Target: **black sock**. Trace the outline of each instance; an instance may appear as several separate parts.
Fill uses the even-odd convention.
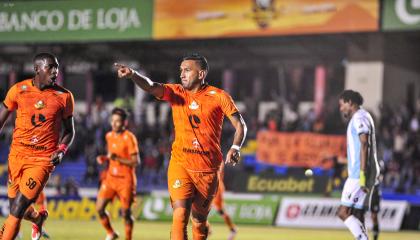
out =
[[[376,223],[373,227],[373,232],[374,240],[377,240],[378,239],[379,231],[379,225],[377,224]]]

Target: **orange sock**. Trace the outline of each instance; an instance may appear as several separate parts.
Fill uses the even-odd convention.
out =
[[[171,230],[171,240],[186,240],[188,239],[187,234],[187,226],[189,218],[186,208],[183,208],[179,207],[174,209],[173,216],[173,220]]]
[[[222,216],[225,222],[228,226],[231,231],[234,231],[236,227],[235,226],[232,221],[229,215],[225,213]]]
[[[106,217],[100,218],[101,225],[102,224],[105,229],[107,233],[108,234],[112,234],[114,231],[112,227],[110,222],[109,217],[108,215],[104,216]]]
[[[133,223],[127,223],[126,221],[125,226],[125,239],[128,240],[132,240],[133,227]]]
[[[32,205],[30,206],[29,206],[27,210],[26,210],[23,218],[26,220],[33,222],[37,222],[35,221],[38,220],[39,214],[34,208]]]
[[[205,222],[195,222],[193,219],[192,222],[193,228],[192,226],[193,234],[193,240],[206,240],[208,236],[209,223],[207,221]]]
[[[10,215],[9,215],[7,219],[6,219],[4,232],[3,233],[2,240],[14,240],[17,235],[19,231],[20,227],[21,219],[14,217],[16,216]]]

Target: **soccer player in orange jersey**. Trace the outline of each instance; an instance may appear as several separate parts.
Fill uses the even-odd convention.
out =
[[[215,197],[213,200],[213,206],[221,217],[222,217],[226,224],[229,228],[230,232],[228,239],[229,240],[234,240],[237,232],[236,227],[232,221],[230,217],[224,208],[224,200],[223,198],[225,189],[224,180],[224,165],[222,162],[220,169],[218,173],[219,182],[219,186]]]
[[[9,167],[8,194],[10,205],[10,213],[3,226],[2,240],[14,239],[19,231],[21,220],[24,218],[34,223],[32,239],[39,239],[42,231],[42,225],[48,215],[47,211],[36,211],[31,205],[35,201],[42,190],[55,166],[60,163],[74,137],[74,125],[73,116],[74,100],[70,91],[56,84],[59,64],[55,56],[48,53],[40,53],[33,58],[35,77],[17,83],[10,88],[0,110],[0,130],[11,113],[16,110],[15,127],[8,160]]]
[[[218,181],[217,172],[223,159],[220,146],[220,140],[223,120],[226,115],[236,129],[233,144],[227,154],[225,162],[234,165],[240,160],[240,149],[246,135],[246,126],[242,117],[229,94],[222,90],[209,85],[205,79],[209,69],[206,58],[198,54],[193,54],[183,58],[180,67],[181,84],[162,84],[154,82],[129,67],[116,63],[119,78],[130,78],[136,85],[157,98],[169,102],[172,108],[173,119],[175,131],[175,139],[172,146],[171,158],[168,170],[168,188],[173,209],[173,220],[171,230],[171,240],[182,240],[187,239],[187,225],[191,216],[193,228],[193,240],[199,240],[208,239],[208,226],[207,217],[214,197],[218,187]]]
[[[140,162],[138,143],[134,134],[125,128],[127,120],[127,115],[126,111],[120,108],[113,108],[111,116],[111,122],[112,130],[106,134],[107,151],[108,153],[106,156],[102,155],[98,156],[97,161],[101,164],[109,160],[109,164],[106,177],[102,182],[99,191],[97,199],[96,206],[101,223],[104,227],[107,233],[106,240],[118,239],[118,234],[112,228],[108,214],[105,209],[108,203],[112,201],[116,195],[121,202],[122,210],[122,214],[125,221],[125,240],[131,240],[134,221],[131,211],[131,206],[134,200],[136,193],[137,180],[135,172],[135,168]]]

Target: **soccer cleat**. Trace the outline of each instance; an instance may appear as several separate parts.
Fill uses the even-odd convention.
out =
[[[39,223],[37,224],[33,224],[32,227],[31,239],[34,240],[39,240],[43,234],[43,231],[42,226],[45,221],[48,217],[48,213],[46,210],[42,210],[38,212],[40,213],[41,219]]]
[[[232,229],[230,232],[228,239],[229,240],[234,240],[237,233],[236,229]]]
[[[113,234],[108,234],[105,239],[106,240],[114,240],[118,238],[119,236],[120,235],[116,232],[111,233]]]
[[[43,227],[42,232],[42,237],[46,239],[51,239],[51,238],[45,229]]]

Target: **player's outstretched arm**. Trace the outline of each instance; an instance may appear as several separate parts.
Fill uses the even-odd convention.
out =
[[[126,66],[118,63],[114,63],[114,65],[117,69],[119,78],[128,78],[132,80],[136,85],[145,91],[153,95],[157,98],[162,98],[164,93],[164,88],[162,84],[154,82],[147,77],[139,73],[133,69]]]
[[[1,105],[3,106],[0,106],[0,131],[1,131],[5,123],[11,112],[2,104]]]
[[[64,129],[63,134],[59,143],[58,149],[52,154],[51,159],[51,163],[55,166],[59,164],[64,156],[68,148],[72,143],[75,135],[74,121],[74,117],[70,117],[64,120],[63,119],[63,123]]]
[[[227,164],[231,164],[235,165],[239,162],[240,156],[240,149],[245,139],[247,131],[247,127],[243,118],[239,112],[236,112],[229,118],[235,129],[234,139],[232,147],[230,149],[227,154],[225,163]]]

